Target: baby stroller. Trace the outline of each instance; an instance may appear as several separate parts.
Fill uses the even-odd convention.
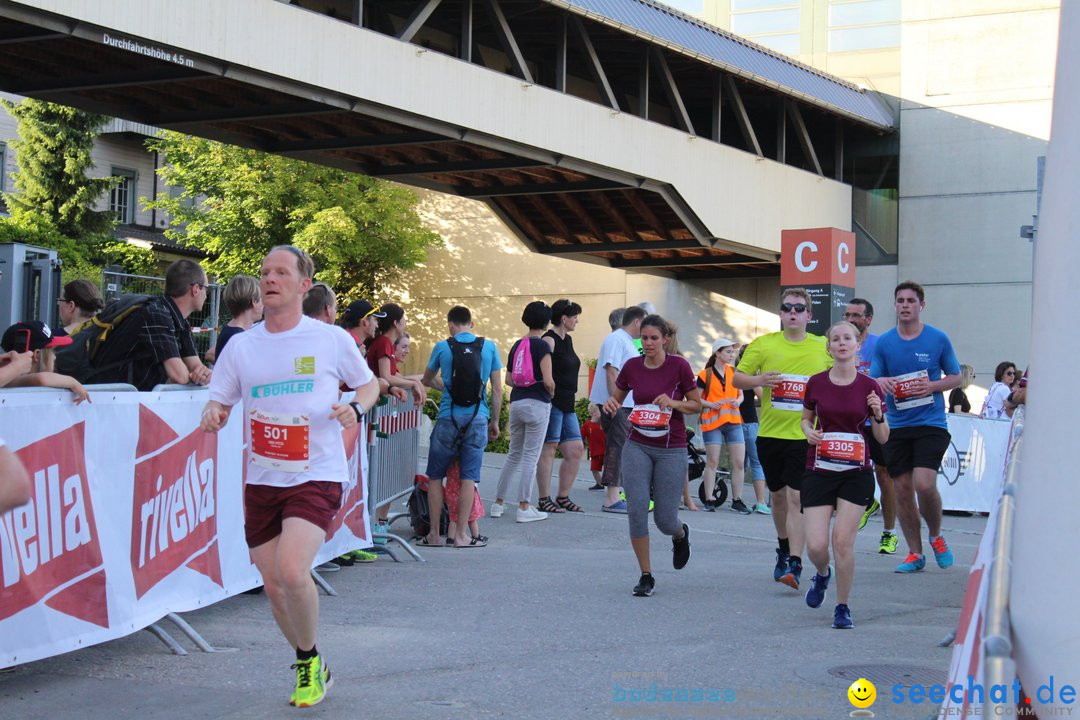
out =
[[[688,467],[690,480],[695,480],[702,477],[706,466],[704,449],[696,447],[692,441],[695,434],[692,429],[687,429],[688,446]],[[726,480],[730,473],[718,469],[714,488],[714,492],[718,506],[723,505],[728,495],[728,489]],[[699,485],[698,492],[699,502],[705,503],[706,497],[703,480]]]

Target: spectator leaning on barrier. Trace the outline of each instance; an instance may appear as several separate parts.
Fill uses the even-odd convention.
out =
[[[199,358],[187,318],[191,313],[203,309],[207,296],[207,277],[204,270],[194,260],[182,259],[171,263],[166,271],[164,294],[147,302],[137,317],[128,319],[125,323],[134,321],[140,323],[136,340],[127,353],[132,359],[131,383],[141,391],[152,390],[154,386],[165,383],[206,385],[210,381],[211,372]]]
[[[366,357],[368,345],[375,335],[378,325],[378,320],[386,316],[368,301],[363,299],[354,301],[348,305],[341,319],[341,326],[348,331],[353,338],[362,355]]]
[[[0,388],[4,387],[16,378],[31,371],[33,357],[32,353],[22,352],[21,353],[13,350],[0,355]]]
[[[277,246],[263,259],[260,286],[265,306],[265,322],[234,338],[219,364],[210,387],[210,400],[203,411],[200,427],[213,433],[225,426],[233,406],[242,401],[245,424],[250,424],[251,444],[244,491],[245,535],[254,561],[263,578],[276,622],[296,654],[296,686],[289,703],[302,708],[322,702],[332,682],[329,669],[317,650],[318,594],[309,571],[340,505],[350,475],[340,429],[354,427],[377,400],[377,383],[350,337],[340,329],[302,316],[302,300],[311,283],[314,268],[310,256],[293,246]],[[341,402],[339,385],[358,388],[353,402]]]
[[[63,323],[65,332],[70,335],[74,333],[104,307],[104,302],[97,287],[85,279],[76,279],[64,285],[62,294],[58,301],[58,311],[61,323]]]
[[[62,330],[54,332],[44,323],[37,320],[13,324],[4,333],[0,345],[5,352],[13,352],[25,355],[30,357],[30,367],[25,373],[13,378],[6,383],[6,387],[44,387],[70,390],[73,394],[75,404],[91,400],[84,386],[72,377],[53,372],[54,358],[53,348],[70,345],[72,341]]]

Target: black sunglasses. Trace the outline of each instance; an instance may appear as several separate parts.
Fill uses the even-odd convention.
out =
[[[802,303],[782,303],[780,307],[781,312],[789,312],[793,311],[797,313],[801,313],[807,311],[807,305]]]

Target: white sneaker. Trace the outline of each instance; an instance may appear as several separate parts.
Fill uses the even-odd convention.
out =
[[[548,513],[539,511],[535,508],[531,506],[525,509],[518,508],[516,512],[516,522],[523,523],[539,521],[547,519]]]
[[[497,518],[501,517],[504,513],[505,509],[505,504],[496,502],[491,505],[489,514],[491,518]]]

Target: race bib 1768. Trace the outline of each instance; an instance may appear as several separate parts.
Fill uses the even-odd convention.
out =
[[[779,384],[773,387],[771,391],[771,407],[776,410],[802,412],[803,408],[803,402],[806,386],[809,376],[789,374],[783,374]]]

